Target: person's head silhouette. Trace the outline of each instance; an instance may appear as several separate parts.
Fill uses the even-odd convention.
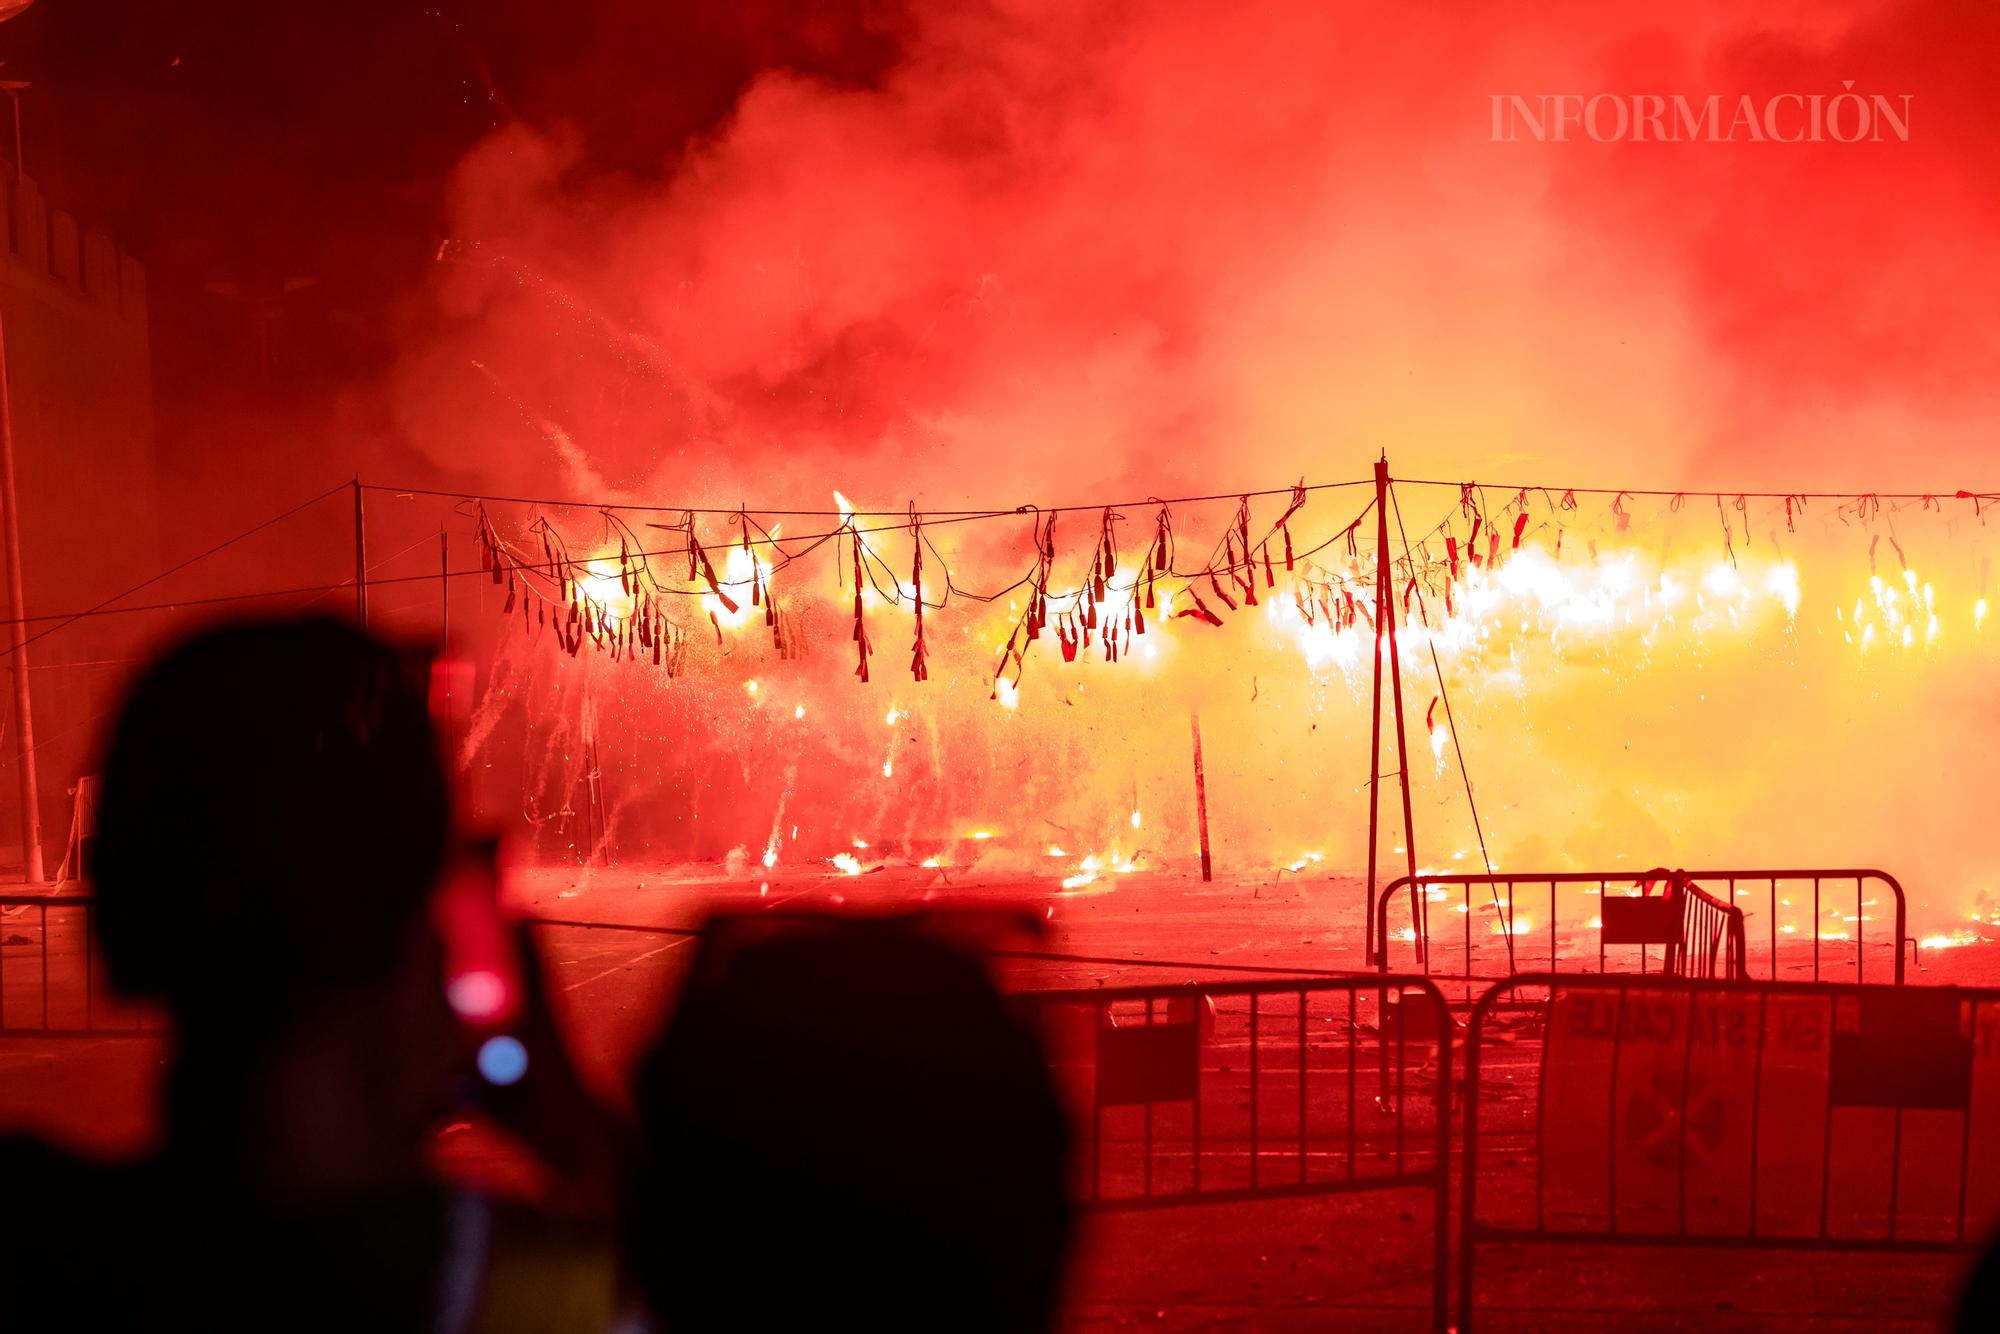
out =
[[[644,1063],[635,1090],[649,1157],[631,1207],[630,1263],[655,1312],[675,1331],[763,1328],[1035,1330],[1050,1321],[1070,1222],[1064,1187],[1066,1128],[1037,1039],[1007,1007],[976,958],[906,921],[770,914],[712,922],[668,1030]]]
[[[167,651],[135,681],[107,745],[94,872],[98,940],[114,987],[161,1002],[174,1018],[178,1045],[167,1123],[167,1155],[194,1159],[218,1189],[312,1197],[376,1189],[416,1177],[452,1051],[451,1019],[440,993],[436,942],[427,914],[451,832],[447,775],[428,707],[427,656],[388,645],[339,620],[252,620],[203,631]]]

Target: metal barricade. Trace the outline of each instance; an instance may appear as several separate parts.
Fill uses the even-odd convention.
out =
[[[1669,902],[1676,908],[1677,928],[1667,946],[1666,974],[1691,978],[1737,980],[1746,978],[1746,943],[1743,910],[1714,897],[1688,876],[1675,872],[1668,883]]]
[[[1041,1033],[1058,1086],[1081,1123],[1074,1195],[1087,1208],[1140,1208],[1372,1190],[1423,1190],[1433,1197],[1433,1315],[1442,1330],[1447,1311],[1452,1023],[1442,993],[1426,979],[1361,977],[1018,993],[1014,998]]]
[[[1474,1005],[1466,1033],[1458,1329],[1469,1330],[1478,1303],[1477,1263],[1482,1246],[1547,1244],[1843,1251],[1952,1251],[1980,1243],[2000,1210],[2000,990],[1542,974],[1515,977],[1492,988]]]
[[[60,1037],[159,1036],[162,1026],[146,1009],[108,995],[98,976],[93,927],[94,901],[90,896],[0,895],[0,1036]]]
[[[1532,971],[1606,972],[1621,966],[1643,973],[1672,970],[1674,942],[1688,923],[1636,888],[1649,873],[1628,870],[1568,872],[1527,871],[1499,874],[1431,873],[1393,880],[1372,903],[1377,968],[1385,972],[1399,967],[1435,976],[1495,980]],[[1886,965],[1898,985],[1904,981],[1907,916],[1904,890],[1892,875],[1875,869],[1813,868],[1765,870],[1692,870],[1675,873],[1699,885],[1718,907],[1743,911],[1743,973],[1775,979],[1791,969],[1802,979],[1867,981],[1871,956],[1878,972]],[[1391,932],[1392,917],[1407,910],[1409,924]],[[1869,928],[1887,916],[1889,929]]]

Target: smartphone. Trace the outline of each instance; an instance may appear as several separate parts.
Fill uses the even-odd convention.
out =
[[[527,1050],[511,1029],[524,1010],[523,967],[516,933],[500,905],[499,841],[487,835],[462,839],[450,857],[435,904],[444,961],[444,986],[447,1003],[476,1039],[476,1068],[487,1083],[503,1087],[518,1083],[526,1073]]]

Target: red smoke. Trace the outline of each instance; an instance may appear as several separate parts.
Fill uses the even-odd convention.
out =
[[[1991,407],[1993,178],[1985,163],[1992,97],[1981,64],[1997,21],[1951,6],[1603,7],[1246,4],[1088,5],[919,5],[839,34],[857,52],[842,82],[766,68],[723,118],[645,175],[600,170],[583,127],[510,124],[461,162],[452,185],[453,236],[390,390],[398,429],[468,487],[655,503],[824,507],[836,486],[865,508],[999,506],[1253,488],[1361,476],[1379,448],[1402,475],[1523,483],[1818,491],[1980,486]],[[1486,785],[1515,804],[1518,836],[1558,850],[1576,826],[1600,849],[1624,839],[1754,845],[1773,831],[1816,837],[1798,788],[1712,778],[1716,755],[1783,763],[1831,782],[1817,738],[1854,724],[1868,687],[1834,674],[1796,711],[1773,706],[1767,665],[1740,658],[1721,722],[1690,724],[1710,684],[1688,673],[1657,681],[1604,725],[1654,742],[1642,769],[1565,711],[1602,712],[1603,692],[1549,675],[1543,711],[1468,710],[1488,734]],[[1909,140],[1860,144],[1492,142],[1494,95],[1836,96],[1849,79],[1861,95],[1912,96]],[[1801,556],[1808,674],[1836,671],[1830,615],[1868,578],[1863,542],[1834,533],[1824,562]],[[1942,682],[1860,722],[1873,765],[1893,772],[1934,762],[1922,720],[1955,708],[1959,685]],[[1972,596],[1974,548],[1905,518],[1913,556]],[[1026,548],[1026,526],[959,537],[969,581],[984,559],[1011,577]],[[1232,664],[1208,662],[1189,694],[1248,698]],[[1908,817],[1849,787],[1858,826],[1889,829]],[[1964,811],[1927,790],[1917,796],[1949,843]],[[1712,516],[1647,541],[1715,545]],[[1355,777],[1314,766],[1312,782],[1348,797]]]

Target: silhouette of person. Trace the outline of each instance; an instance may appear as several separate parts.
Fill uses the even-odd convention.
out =
[[[0,1146],[9,1206],[0,1213],[0,1323],[9,1329],[131,1328],[423,1330],[472,1327],[491,1252],[492,1212],[439,1184],[428,1161],[440,1120],[463,1088],[470,1042],[447,1002],[432,901],[453,845],[450,788],[428,706],[428,655],[387,645],[338,620],[243,621],[194,635],[140,674],[108,739],[94,864],[95,930],[112,986],[168,1010],[175,1034],[157,1152],[139,1161],[105,1166],[30,1143]]]
[[[1961,1334],[1986,1334],[2000,1327],[2000,1235],[1996,1237],[1980,1254],[1965,1276],[1960,1291],[1954,1328]]]
[[[815,1329],[1033,1331],[1049,1326],[1071,1219],[1063,1185],[1067,1131],[1038,1042],[997,993],[978,958],[908,921],[780,913],[713,920],[704,936],[675,1014],[639,1071],[634,1091],[647,1153],[628,1207],[627,1260],[641,1294],[671,1334],[741,1329]]]

